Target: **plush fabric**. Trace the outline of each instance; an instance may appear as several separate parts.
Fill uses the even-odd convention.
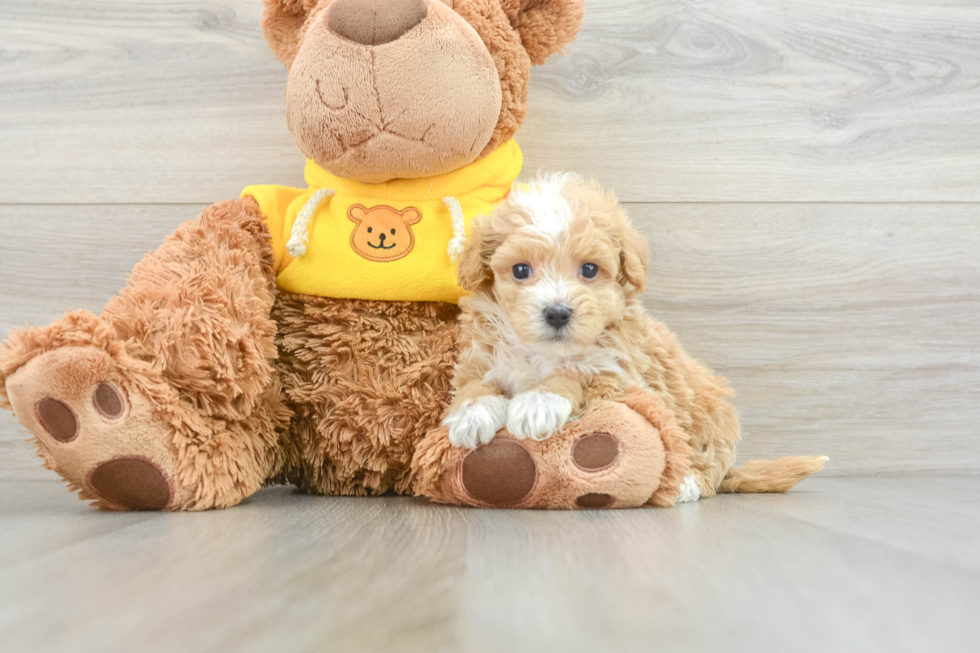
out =
[[[289,292],[324,297],[401,301],[407,300],[457,302],[463,291],[458,286],[455,267],[447,250],[454,233],[450,211],[442,198],[451,197],[458,201],[467,223],[478,214],[490,212],[503,199],[521,169],[522,155],[514,140],[506,142],[492,154],[451,173],[425,179],[403,179],[374,184],[345,180],[327,172],[310,160],[306,166],[307,190],[277,186],[249,186],[242,195],[256,199],[272,237],[277,286]],[[296,260],[286,249],[297,216],[318,190],[325,188],[337,193],[321,200],[308,227],[307,252]],[[407,216],[400,212],[414,210]]]
[[[428,7],[424,0],[407,0],[397,3],[389,3],[384,0],[335,0],[328,15],[328,23],[331,30],[346,39],[365,45],[379,45],[391,42],[399,38],[428,16]]]
[[[281,293],[273,314],[280,325],[278,367],[287,403],[294,418],[282,445],[285,462],[281,472],[270,479],[270,483],[290,483],[312,493],[358,495],[411,491],[410,465],[416,442],[438,424],[450,397],[452,370],[457,353],[456,306],[448,303],[382,302],[321,298]]]

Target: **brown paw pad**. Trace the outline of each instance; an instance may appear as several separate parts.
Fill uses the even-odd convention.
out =
[[[169,505],[173,496],[173,489],[171,483],[160,467],[145,458],[137,457],[124,457],[110,460],[100,464],[88,475],[88,485],[96,494],[107,502],[121,508],[132,510],[165,510]]]
[[[93,402],[96,408],[102,415],[108,419],[117,419],[122,416],[125,410],[125,404],[121,393],[111,384],[104,382],[98,385],[93,397]]]
[[[610,506],[615,498],[608,494],[598,493],[590,493],[580,496],[576,500],[576,505],[582,508],[589,508],[593,509],[598,508],[604,508]]]
[[[572,458],[575,465],[584,471],[595,472],[606,469],[614,465],[618,460],[620,453],[619,441],[611,435],[602,432],[587,434],[579,438],[572,447]]]
[[[36,405],[36,417],[43,427],[52,437],[60,442],[70,442],[78,436],[79,430],[79,422],[74,412],[62,401],[49,397],[44,397]]]
[[[495,438],[489,443],[469,453],[463,461],[461,469],[461,479],[466,492],[474,499],[493,506],[511,506],[519,503],[532,493],[537,480],[537,472],[535,464],[531,456],[524,446],[514,440],[503,438]]]

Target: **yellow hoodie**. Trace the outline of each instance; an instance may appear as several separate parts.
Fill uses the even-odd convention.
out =
[[[256,199],[271,233],[276,263],[277,285],[286,291],[324,297],[398,301],[432,301],[457,302],[463,293],[456,280],[455,257],[462,249],[466,224],[476,216],[493,210],[505,197],[522,167],[522,152],[512,139],[485,157],[454,172],[424,179],[399,179],[375,185],[343,179],[330,174],[309,160],[304,171],[308,190],[273,185],[249,186],[241,194]]]

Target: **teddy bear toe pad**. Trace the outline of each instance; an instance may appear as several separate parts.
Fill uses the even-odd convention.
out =
[[[467,454],[460,468],[460,482],[468,494],[476,500],[491,506],[507,507],[519,504],[531,494],[537,482],[537,468],[531,455],[521,443],[511,438],[497,437],[487,444]]]
[[[15,415],[37,438],[40,453],[49,467],[63,476],[75,488],[80,489],[83,498],[94,499],[105,509],[162,510],[171,507],[174,499],[174,484],[166,469],[175,467],[170,431],[154,418],[147,400],[134,389],[126,390],[125,373],[119,369],[106,352],[94,347],[64,347],[41,355],[31,360],[7,380],[6,387]]]
[[[70,442],[78,436],[79,424],[74,412],[68,405],[61,401],[52,397],[43,397],[36,405],[35,411],[39,422],[52,438],[60,442]]]
[[[102,498],[110,503],[132,510],[164,510],[170,506],[174,493],[172,483],[160,466],[145,458],[137,456],[124,456],[100,463],[88,475],[88,486]]]
[[[576,440],[572,448],[572,460],[579,469],[589,472],[598,472],[613,466],[619,458],[620,452],[619,441],[614,437],[606,433],[598,432],[587,434]]]
[[[594,509],[610,507],[615,499],[611,495],[603,493],[587,493],[577,498],[575,502],[578,507],[586,509]]]

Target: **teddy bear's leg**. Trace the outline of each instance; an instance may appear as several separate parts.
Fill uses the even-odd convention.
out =
[[[673,416],[653,394],[634,389],[621,401],[601,401],[558,433],[543,441],[517,440],[503,430],[488,444],[473,450],[451,446],[444,428],[435,429],[420,443],[413,464],[416,476],[415,492],[440,502],[487,507],[573,509],[634,507],[644,505],[669,506],[673,504],[686,471],[689,452],[686,435],[677,426]]]
[[[275,310],[281,338],[279,363],[283,385],[294,414],[284,452],[287,459],[281,479],[314,493],[355,495],[411,492],[410,464],[416,445],[429,430],[437,426],[450,400],[454,365],[458,351],[458,306],[428,302],[390,302],[320,298],[281,292]]]
[[[281,463],[280,436],[289,420],[274,367],[276,326],[270,316],[274,295],[271,246],[256,203],[248,199],[215,204],[198,218],[179,227],[165,243],[136,266],[125,289],[108,303],[101,318],[83,311],[70,313],[48,326],[13,332],[0,349],[0,396],[33,435],[46,465],[61,474],[81,496],[109,509],[206,509],[234,505],[257,489]]]

